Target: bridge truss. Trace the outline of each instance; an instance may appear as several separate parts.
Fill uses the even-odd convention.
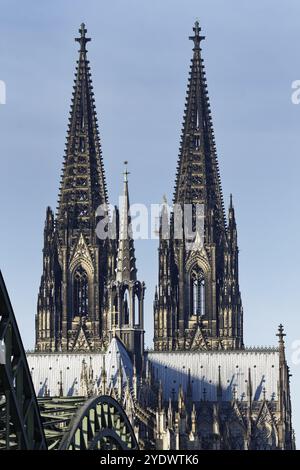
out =
[[[0,273],[0,449],[46,449],[46,443],[35,393],[26,357],[18,327],[1,272]]]
[[[109,396],[103,395],[90,398],[88,400],[84,397],[42,398],[38,399],[47,441],[48,449],[69,450],[115,450],[119,449],[126,450],[134,450],[138,449],[138,444],[132,427],[122,407],[116,400]]]
[[[138,444],[134,432],[126,414],[121,405],[109,395],[97,396],[87,399],[83,397],[44,397],[37,400],[20,334],[3,278],[0,271],[0,449],[44,449],[73,450],[100,449],[111,450],[115,449],[130,450],[138,450]]]

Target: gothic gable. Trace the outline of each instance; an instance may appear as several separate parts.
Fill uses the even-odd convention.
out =
[[[72,251],[70,259],[70,268],[71,272],[78,264],[84,264],[89,268],[90,272],[94,271],[93,265],[93,261],[92,256],[90,250],[82,233],[81,232],[77,243]]]
[[[74,351],[89,351],[92,349],[91,348],[87,339],[86,335],[82,326],[79,326],[78,330],[77,335],[75,338],[73,345],[71,348]]]
[[[251,447],[257,449],[265,450],[274,449],[277,447],[278,438],[278,434],[276,422],[270,409],[266,401],[265,400],[262,404],[254,426],[253,433],[251,441]]]
[[[200,326],[201,325],[198,325],[193,337],[189,348],[187,349],[196,350],[208,350],[209,348],[207,342]]]

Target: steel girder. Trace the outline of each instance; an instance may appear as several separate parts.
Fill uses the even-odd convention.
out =
[[[71,421],[68,430],[64,435],[59,446],[59,450],[99,450],[97,449],[108,450],[118,449],[127,450],[138,450],[138,444],[131,425],[125,412],[122,407],[116,400],[109,396],[104,395],[90,398],[78,410]]]
[[[46,449],[46,443],[35,393],[26,357],[18,327],[1,272],[0,273],[0,449]]]

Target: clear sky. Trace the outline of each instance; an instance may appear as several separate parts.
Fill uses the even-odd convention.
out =
[[[300,338],[299,302],[300,298],[299,206],[300,196],[299,175],[300,105],[291,104],[292,82],[300,78],[299,28],[300,0],[281,2],[270,0],[243,1],[239,0],[111,0],[54,0],[46,2],[35,0],[0,0],[0,79],[6,83],[7,102],[0,106],[0,266],[8,288],[25,346],[32,349],[34,342],[34,318],[42,264],[43,229],[46,205],[56,205],[78,45],[74,41],[80,22],[85,22],[93,42],[88,44],[110,201],[115,203],[122,188],[122,161],[129,160],[131,202],[158,203],[165,193],[170,201],[172,196],[192,43],[187,40],[197,17],[207,38],[202,44],[226,206],[232,191],[237,218],[240,252],[240,280],[244,309],[245,345],[275,345],[278,323],[283,322],[287,333],[287,357],[292,373],[293,422],[299,442],[300,403],[298,399],[300,384],[300,363],[292,348]],[[139,278],[147,284],[145,313],[146,317],[147,345],[151,345],[153,330],[152,304],[157,274],[157,241],[138,241],[136,248]]]

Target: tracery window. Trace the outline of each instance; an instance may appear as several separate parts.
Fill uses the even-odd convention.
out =
[[[192,269],[190,277],[190,298],[191,308],[190,310],[192,315],[201,316],[205,315],[205,279],[203,271],[197,266]]]
[[[74,304],[74,312],[75,316],[88,316],[88,276],[86,272],[81,265],[79,266],[74,273],[74,281],[73,286],[74,298],[73,296]]]
[[[127,294],[127,288],[124,295],[124,323],[125,325],[129,324],[130,310],[129,304],[129,300]]]

